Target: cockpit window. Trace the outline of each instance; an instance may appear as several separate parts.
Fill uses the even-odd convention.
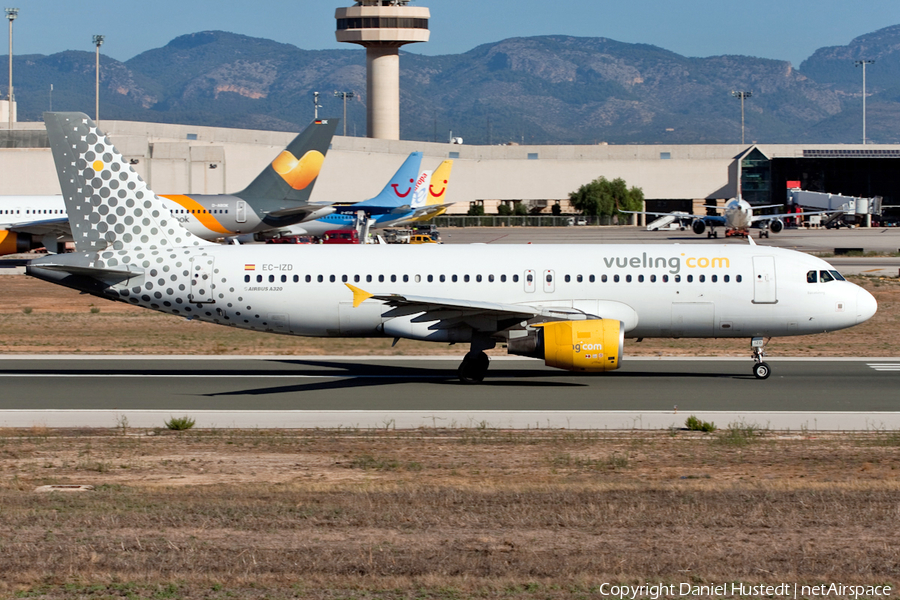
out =
[[[820,281],[823,283],[833,281],[835,278],[831,275],[829,271],[825,270],[822,270],[819,272],[820,276]]]
[[[834,270],[830,270],[829,273],[834,276],[835,279],[839,281],[846,281],[845,279],[838,271]]]
[[[807,283],[816,283],[817,281],[817,271],[813,270],[807,272]]]

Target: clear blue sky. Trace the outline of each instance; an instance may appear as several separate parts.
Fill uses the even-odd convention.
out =
[[[795,68],[818,47],[846,44],[856,36],[900,23],[900,0],[869,0],[863,3],[844,0],[556,0],[416,0],[413,5],[431,8],[431,42],[406,47],[409,51],[431,55],[461,53],[483,44],[511,37],[557,34],[609,38],[624,42],[652,44],[687,56],[738,54],[792,61]],[[265,0],[255,3],[233,0],[93,0],[89,3],[70,0],[14,0],[4,6],[19,6],[21,15],[14,25],[14,54],[48,54],[71,49],[92,51],[91,36],[97,33],[107,36],[101,52],[121,61],[163,45],[179,35],[207,30],[223,30],[292,44],[304,49],[354,48],[334,42],[334,8],[353,5],[352,0]]]

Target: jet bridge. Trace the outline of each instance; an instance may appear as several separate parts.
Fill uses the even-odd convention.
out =
[[[823,220],[822,224],[828,226],[836,222],[859,224],[864,222],[868,226],[871,222],[871,216],[876,215],[880,216],[882,212],[882,196],[877,196],[870,198],[848,196],[818,192],[807,191],[796,188],[789,188],[787,192],[787,204],[817,210],[833,212],[828,218]]]

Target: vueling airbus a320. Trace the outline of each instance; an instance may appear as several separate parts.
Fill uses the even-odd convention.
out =
[[[248,329],[305,336],[389,337],[472,344],[457,373],[464,383],[482,381],[490,362],[483,351],[505,342],[511,354],[541,358],[550,366],[577,371],[607,371],[620,367],[625,337],[741,337],[753,340],[755,376],[764,380],[771,371],[762,358],[764,337],[820,333],[853,326],[874,316],[877,302],[867,291],[843,279],[826,261],[794,251],[747,245],[557,245],[308,246],[304,247],[217,245],[204,241],[183,228],[86,115],[78,113],[46,113],[45,119],[78,252],[35,259],[28,267],[29,275],[97,295],[174,315]]]

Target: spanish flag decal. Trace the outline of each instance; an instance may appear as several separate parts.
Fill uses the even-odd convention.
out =
[[[245,264],[245,271],[254,271],[255,269],[255,264]]]

